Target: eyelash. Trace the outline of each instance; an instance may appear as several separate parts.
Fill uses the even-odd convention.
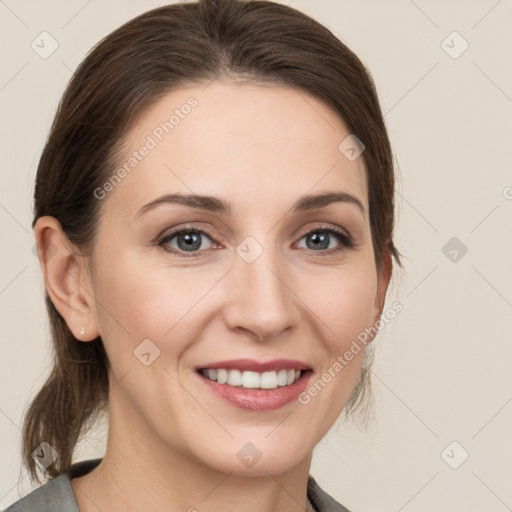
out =
[[[339,252],[345,249],[353,249],[356,245],[352,238],[339,230],[331,227],[323,227],[321,228],[315,228],[303,234],[300,240],[305,237],[314,233],[328,233],[334,235],[341,244],[336,248],[328,250],[321,250],[317,251],[309,249],[305,249],[311,253],[322,253],[326,256]],[[159,239],[158,246],[162,247],[165,251],[175,254],[181,257],[199,257],[204,250],[196,251],[192,251],[188,253],[164,246],[167,243],[178,235],[185,233],[195,233],[205,235],[213,241],[214,240],[213,236],[206,231],[192,227],[184,227],[165,235]]]

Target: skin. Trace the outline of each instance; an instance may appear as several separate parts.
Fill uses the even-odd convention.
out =
[[[265,512],[305,510],[307,481],[313,449],[338,418],[356,382],[361,367],[363,350],[306,406],[295,401],[272,411],[255,411],[236,408],[210,393],[195,372],[195,366],[224,359],[249,358],[264,361],[279,358],[300,359],[314,369],[310,383],[319,378],[365,328],[374,325],[381,314],[392,268],[389,253],[380,272],[375,267],[368,212],[367,184],[363,158],[349,161],[337,148],[349,133],[335,112],[315,97],[287,86],[238,83],[227,80],[183,87],[165,96],[144,113],[127,138],[127,157],[144,143],[149,133],[192,95],[199,103],[102,201],[96,244],[91,258],[81,257],[65,237],[56,218],[40,217],[35,228],[46,286],[53,301],[77,339],[87,342],[101,336],[112,365],[107,451],[99,468],[70,482],[81,511],[184,511],[194,507],[200,511],[237,510]],[[179,192],[220,196],[231,203],[232,216],[171,204],[162,205],[136,218],[138,208],[164,194]],[[354,204],[339,202],[314,210],[291,214],[290,207],[303,194],[342,190],[358,198],[366,209],[364,215]],[[171,249],[187,254],[176,238],[159,247],[158,236],[188,225],[208,230],[195,257],[181,257]],[[332,226],[351,236],[357,246],[346,249],[334,235],[328,235],[328,247],[315,248],[308,233]],[[263,253],[250,265],[236,253],[237,246],[250,235],[262,246]],[[162,353],[147,367],[132,353],[143,339],[150,339]],[[236,454],[247,442],[253,443],[263,455],[251,469],[243,466]],[[51,258],[43,256],[49,247],[56,248]]]

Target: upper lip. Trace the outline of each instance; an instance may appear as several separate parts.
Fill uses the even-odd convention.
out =
[[[197,369],[224,369],[228,370],[233,369],[237,369],[243,371],[253,371],[257,372],[276,371],[284,369],[305,370],[311,369],[307,364],[301,361],[288,359],[277,359],[264,362],[248,359],[236,359],[230,360],[218,361],[197,367]]]

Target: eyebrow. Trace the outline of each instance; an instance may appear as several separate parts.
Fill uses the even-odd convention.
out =
[[[162,204],[178,204],[193,208],[199,209],[212,212],[231,215],[231,206],[228,202],[221,198],[207,195],[185,194],[173,193],[175,194],[165,194],[150,202],[144,205],[140,208],[134,218],[136,218]],[[346,203],[356,205],[364,216],[366,213],[364,206],[358,198],[346,192],[325,192],[323,193],[302,196],[292,205],[291,210],[294,212],[306,211],[324,207],[336,202]]]

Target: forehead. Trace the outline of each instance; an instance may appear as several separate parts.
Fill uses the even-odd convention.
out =
[[[349,160],[339,148],[340,143],[350,135],[340,117],[324,103],[306,92],[289,86],[215,81],[211,83],[191,85],[176,90],[163,97],[142,114],[126,138],[125,150],[116,165],[125,167],[126,175],[110,194],[109,200],[113,205],[122,201],[124,210],[131,211],[160,194],[178,192],[192,194],[216,195],[228,198],[236,206],[268,206],[275,202],[293,203],[297,197],[320,190],[334,190],[347,192],[358,197],[367,210],[367,185],[363,158]]]

